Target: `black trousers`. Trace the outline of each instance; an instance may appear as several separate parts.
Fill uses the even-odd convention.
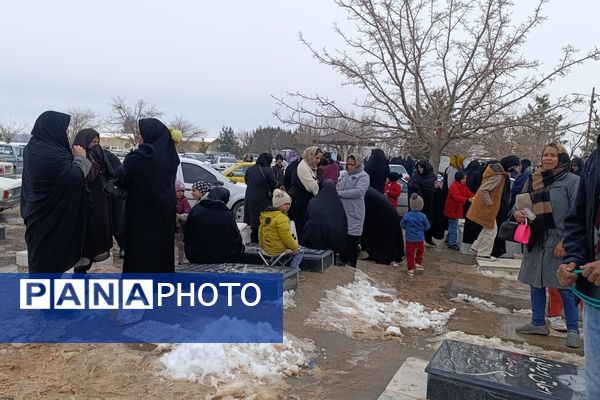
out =
[[[259,238],[258,234],[259,230],[259,227],[251,227],[251,233],[250,240],[251,238],[251,243],[255,243],[258,244],[259,242]]]
[[[340,260],[344,263],[350,264],[352,267],[356,267],[358,255],[358,246],[360,242],[360,236],[347,235],[347,242],[346,249],[340,253]]]

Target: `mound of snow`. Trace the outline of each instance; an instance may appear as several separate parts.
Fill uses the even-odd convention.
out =
[[[530,314],[531,310],[522,309],[520,310],[510,310],[506,308],[497,306],[492,302],[465,294],[459,293],[456,297],[450,300],[457,302],[471,304],[475,307],[484,311],[489,311],[502,314]]]

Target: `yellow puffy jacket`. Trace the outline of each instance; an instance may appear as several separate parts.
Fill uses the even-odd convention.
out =
[[[271,207],[260,214],[259,239],[259,245],[267,255],[278,255],[289,249],[295,253],[299,248],[298,242],[291,233],[290,226],[290,220],[288,216],[280,210]]]

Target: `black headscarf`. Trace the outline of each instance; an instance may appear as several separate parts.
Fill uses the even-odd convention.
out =
[[[89,129],[84,129],[78,132],[73,142],[73,145],[77,145],[83,147],[87,152],[87,158],[93,164],[87,177],[87,182],[93,182],[101,171],[105,174],[107,179],[111,179],[114,174],[112,166],[108,160],[102,148],[99,144],[90,149],[90,146],[95,137],[99,139],[99,134],[96,130],[87,128]]]
[[[273,160],[273,158],[272,154],[266,152],[262,152],[258,157],[256,161],[256,164],[263,167],[271,167],[271,164]]]
[[[415,170],[413,176],[409,182],[409,187],[411,190],[409,194],[416,193],[420,196],[427,202],[427,198],[429,198],[434,188],[436,177],[434,173],[433,168],[428,161],[421,160],[417,162]],[[423,173],[419,172],[418,167],[423,167]]]
[[[230,191],[227,189],[223,187],[219,186],[215,187],[208,193],[207,198],[216,201],[220,201],[226,204],[227,204],[230,198]]]
[[[377,190],[379,192],[383,194],[385,189],[386,178],[387,178],[390,172],[389,165],[388,161],[382,149],[373,149],[370,156],[368,161],[365,167],[365,172],[367,172],[370,178],[370,186]]]
[[[580,176],[581,173],[584,167],[584,162],[581,158],[577,157],[574,157],[571,162],[571,164],[577,164],[578,168],[577,171],[574,171],[571,167],[571,172],[576,175]]]
[[[79,260],[84,236],[85,223],[86,185],[84,175],[81,169],[73,163],[73,158],[66,133],[70,120],[69,115],[53,111],[46,111],[38,117],[32,130],[32,137],[24,151],[24,163],[21,193],[21,206],[20,210],[26,226],[25,236],[28,252],[29,272],[59,273],[68,270]]]

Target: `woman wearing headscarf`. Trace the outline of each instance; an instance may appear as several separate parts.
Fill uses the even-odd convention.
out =
[[[424,206],[422,211],[427,217],[431,226],[433,226],[432,216],[433,194],[435,188],[435,184],[437,179],[434,173],[433,168],[428,161],[421,160],[416,163],[416,169],[408,184],[409,193],[408,194],[409,198],[413,193],[417,193],[424,201]],[[425,232],[425,242],[431,246],[435,246],[432,239],[431,229]]]
[[[302,230],[305,224],[306,212],[310,199],[317,195],[319,191],[319,183],[317,177],[318,164],[322,155],[321,149],[316,146],[310,146],[303,153],[303,157],[293,174],[289,194],[292,199],[292,205],[288,212],[290,219],[294,221],[298,238],[302,238]]]
[[[70,115],[47,110],[38,117],[31,132],[32,136],[24,151],[24,163],[22,179],[20,212],[26,227],[25,237],[28,253],[28,268],[30,273],[62,273],[71,268],[80,260],[85,232],[86,206],[86,177],[91,167],[91,163],[86,157],[86,150],[79,146],[70,147],[66,131],[70,121]]]
[[[390,172],[389,163],[382,149],[372,149],[370,157],[365,167],[365,170],[370,178],[370,186],[382,194],[384,193],[386,180]]]
[[[331,180],[326,180],[322,184],[318,194],[308,202],[306,217],[306,222],[303,228],[301,240],[304,246],[312,249],[325,250],[332,250],[336,253],[343,252],[346,248],[347,220],[345,211],[341,200],[337,192],[335,184]]]
[[[83,247],[82,256],[89,261],[75,267],[75,272],[84,273],[88,271],[92,263],[105,260],[109,257],[112,246],[111,211],[109,199],[104,190],[105,184],[114,177],[112,167],[106,158],[101,146],[99,133],[93,129],[83,129],[77,133],[72,145],[78,145],[87,150],[87,157],[92,166],[86,178],[88,190],[88,210],[85,241]]]
[[[124,259],[124,237],[125,215],[125,200],[123,199],[112,196],[108,196],[110,205],[111,215],[111,224],[112,234],[116,241],[119,247],[119,257]],[[114,173],[116,176],[122,167],[122,164],[118,157],[108,150],[107,149],[103,149],[104,154]]]
[[[531,297],[532,321],[516,329],[518,333],[547,335],[549,331],[546,321],[546,288],[560,288],[557,272],[559,266],[565,253],[563,246],[564,221],[576,199],[579,182],[579,177],[569,172],[570,164],[568,153],[562,145],[551,143],[544,148],[542,155],[542,166],[531,175],[521,194],[517,196],[513,215],[518,222],[523,223],[527,220],[531,228],[529,243],[525,247],[518,280],[530,286]],[[581,347],[578,323],[578,310],[574,295],[568,287],[560,289],[568,332],[566,342],[567,347]],[[527,217],[529,212],[535,214],[533,221]]]
[[[244,252],[244,248],[241,235],[236,223],[234,213],[226,206],[230,196],[229,190],[222,187],[215,187],[200,201],[194,206],[188,216],[184,230],[185,255],[190,262],[202,264],[235,262]]]
[[[244,222],[251,227],[251,239],[252,243],[258,243],[258,230],[260,223],[260,213],[270,206],[272,202],[272,194],[277,186],[277,181],[271,165],[273,158],[272,154],[264,152],[259,155],[255,164],[246,170],[245,177],[245,181],[247,186],[244,207]]]
[[[405,255],[403,235],[398,214],[396,210],[386,197],[371,187],[366,191],[365,200],[365,217],[361,242],[363,250],[369,254],[369,259],[381,264],[388,264],[402,261]]]
[[[577,157],[574,157],[571,162],[570,172],[578,176],[580,176],[581,172],[582,171],[584,166],[584,162],[581,158]]]
[[[125,253],[123,273],[174,273],[174,241],[176,214],[176,204],[175,181],[179,160],[170,131],[162,122],[154,118],[139,120],[139,133],[135,136],[139,147],[127,155],[115,185],[126,190]]]
[[[341,172],[339,181],[337,185],[338,194],[341,199],[347,218],[347,240],[346,249],[340,253],[340,261],[356,268],[358,252],[358,247],[363,230],[363,226],[365,219],[365,196],[369,187],[369,176],[364,170],[362,157],[358,154],[353,153],[348,156],[346,162],[346,170]]]

